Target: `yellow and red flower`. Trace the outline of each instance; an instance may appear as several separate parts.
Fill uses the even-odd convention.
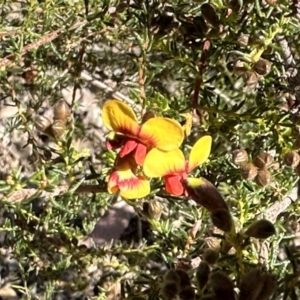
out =
[[[184,135],[183,131],[180,125],[177,121],[167,118],[159,117],[151,118],[142,124],[139,124],[136,116],[132,109],[126,104],[118,100],[111,100],[104,103],[102,114],[103,121],[105,126],[116,133],[119,141],[113,146],[122,147],[118,155],[122,158],[133,152],[136,163],[140,166],[142,166],[148,151],[153,148],[156,148],[163,151],[170,151],[179,147],[183,141]]]
[[[119,192],[122,197],[128,199],[133,199],[140,198],[144,197],[150,193],[150,186],[149,182],[147,178],[141,175],[136,175],[137,169],[138,167],[132,155],[130,154],[121,158],[117,157],[114,167],[109,177],[108,182],[108,191],[113,194]]]
[[[183,152],[179,149],[177,149],[167,152],[155,148],[151,149],[147,155],[143,165],[143,170],[146,176],[151,177],[163,177],[165,182],[165,188],[167,192],[173,195],[179,196],[184,194],[187,195],[183,182],[188,178],[188,174],[198,166],[203,163],[208,159],[210,153],[212,140],[210,136],[204,136],[197,141],[190,152],[189,158],[186,162]]]

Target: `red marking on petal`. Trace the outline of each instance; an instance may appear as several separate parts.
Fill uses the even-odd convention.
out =
[[[135,174],[135,170],[137,165],[133,156],[133,153],[132,153],[122,158],[118,156],[113,170],[109,178],[108,185],[108,191],[111,193],[115,193],[119,191],[121,196],[126,199],[135,199],[144,197],[150,193],[150,186],[149,182],[146,177],[137,175]]]
[[[117,171],[113,171],[110,175],[109,177],[108,184],[108,189],[110,193],[116,193],[119,189],[118,184],[119,180],[119,176]]]
[[[181,182],[182,178],[182,175],[166,175],[168,176],[164,176],[165,184],[165,188],[167,192],[173,195],[177,196],[181,196],[184,192],[184,188]]]
[[[127,189],[131,189],[138,185],[139,181],[139,180],[134,174],[130,172],[130,169],[128,169],[128,173],[126,175],[131,177],[127,178],[122,178],[124,175],[124,173],[122,177],[122,170],[120,171],[117,167],[110,175],[108,182],[109,190],[113,190],[117,191],[125,188]]]
[[[131,180],[126,180],[121,183],[120,184],[120,194],[123,198],[128,199],[135,199],[142,198],[146,196],[150,193],[150,186],[149,182],[145,177],[141,176],[136,176],[138,177],[132,177]]]
[[[188,161],[185,161],[185,173],[189,173],[189,165]]]
[[[139,142],[136,148],[135,155],[135,160],[138,165],[142,166],[144,162],[147,152],[147,148],[144,144],[140,143]]]
[[[135,150],[138,144],[137,141],[130,139],[131,140],[127,140],[125,144],[122,148],[119,154],[120,157],[123,157],[128,154]]]
[[[140,176],[137,177],[133,177],[126,179],[120,180],[118,183],[120,189],[127,189],[132,190],[136,189],[139,185],[140,184],[140,180],[144,178]]]
[[[117,132],[119,132],[126,136],[131,137],[137,137],[139,136],[140,128],[142,127],[138,126],[137,127],[133,129],[134,128],[128,128],[124,126],[125,127],[120,127],[120,130]]]
[[[110,174],[109,181],[110,182],[116,184],[118,183],[118,179],[119,177],[116,171],[114,171]]]

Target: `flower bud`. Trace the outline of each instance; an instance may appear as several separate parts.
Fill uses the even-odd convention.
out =
[[[41,116],[39,115],[35,117],[34,122],[37,129],[38,130],[42,132],[45,132],[47,128],[51,125],[51,123],[50,119],[44,116]]]
[[[175,300],[177,295],[178,295],[179,289],[177,283],[168,281],[169,282],[164,283],[160,291],[160,293],[161,295],[164,300]]]
[[[251,224],[249,228],[245,231],[245,233],[247,236],[256,238],[261,239],[265,239],[277,233],[276,232],[274,225],[269,221],[264,219],[261,220],[255,221],[255,222]]]
[[[208,262],[206,263],[213,265],[211,264],[215,264],[219,257],[219,251],[216,250],[211,248],[208,248],[207,250],[206,248],[202,255],[202,257],[203,261]]]
[[[241,175],[243,179],[252,180],[255,178],[258,172],[256,167],[251,163],[246,163],[248,164],[243,165],[241,169]]]
[[[187,192],[190,197],[196,202],[201,205],[209,211],[211,212],[220,209],[228,210],[227,205],[223,198],[217,189],[212,183],[207,180],[203,178],[188,178],[184,183]]]
[[[259,81],[260,77],[260,75],[255,72],[250,71],[246,71],[248,72],[243,73],[243,77],[244,81],[246,84],[247,85],[254,85]]]
[[[260,58],[253,66],[253,72],[254,70],[257,74],[265,76],[266,75],[271,71],[271,64],[268,60]]]
[[[276,277],[270,273],[264,273],[260,268],[255,268],[246,274],[241,282],[240,287],[240,291],[239,300],[265,300],[269,299],[274,292],[277,286],[277,281]]]
[[[229,232],[231,229],[232,225],[232,221],[231,216],[228,210],[224,209],[216,209],[211,212],[211,216],[212,222],[216,227],[224,231],[225,232]]]
[[[193,300],[195,296],[195,289],[191,286],[188,286],[184,287],[181,291],[180,289],[179,295],[179,299],[182,300]]]
[[[260,186],[264,187],[270,184],[272,178],[270,172],[266,169],[261,169],[263,170],[259,170],[257,176],[255,178],[255,182]]]
[[[68,105],[64,100],[59,100],[54,106],[53,112],[54,114],[54,120],[59,120],[65,123],[66,123],[68,118],[71,114],[71,113],[70,109]]]
[[[257,299],[261,300],[265,300],[270,299],[270,298],[273,294],[275,291],[277,287],[277,280],[276,276],[270,273],[266,273],[264,274],[263,274],[261,279],[263,282],[263,287],[257,297]]]
[[[235,165],[240,166],[241,166],[247,163],[248,161],[248,154],[246,150],[244,149],[234,150],[232,160]]]
[[[300,161],[300,157],[298,153],[295,151],[291,151],[287,153],[284,157],[284,161],[287,166],[294,168],[298,166]]]
[[[260,152],[253,160],[252,162],[256,167],[260,169],[267,168],[273,163],[273,157],[268,153],[264,152]]]
[[[180,280],[180,284],[179,282],[180,287],[186,286],[190,286],[191,284],[191,282],[189,276],[187,272],[181,269],[176,269],[175,272],[178,276]]]
[[[64,133],[66,128],[65,127],[65,123],[61,120],[56,120],[52,125],[52,127],[51,125],[53,135],[57,138],[60,138]]]
[[[164,278],[164,282],[174,282],[178,284],[179,286],[180,282],[180,278],[178,274],[177,274],[175,270],[171,269],[173,270],[169,270],[165,275]]]
[[[248,272],[242,280],[240,285],[240,289],[239,300],[254,300],[258,299],[257,297],[261,290],[263,286],[263,282],[260,278],[261,274],[261,272],[257,267],[249,272]]]
[[[211,287],[218,300],[224,299],[229,300],[235,300],[234,293],[234,285],[232,281],[224,274],[220,272],[216,272],[212,274],[211,273],[210,280]]]
[[[207,262],[203,261],[202,261],[199,265],[196,272],[196,279],[198,287],[202,290],[204,288],[208,281],[210,272],[210,268]]]
[[[217,251],[219,251],[221,247],[219,240],[215,237],[207,237],[206,236],[205,241],[208,247],[213,249]]]
[[[213,6],[207,3],[205,3],[201,6],[201,10],[202,16],[208,24],[214,27],[219,24],[219,19]]]
[[[144,202],[143,205],[143,211],[142,211],[144,215],[148,218],[153,219],[159,219],[161,215],[163,208],[162,204],[158,201],[156,200],[152,200],[149,202]]]

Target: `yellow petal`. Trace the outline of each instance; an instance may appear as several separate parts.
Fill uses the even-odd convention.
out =
[[[206,161],[208,159],[211,149],[212,140],[211,136],[204,136],[199,139],[195,144],[192,149],[189,157],[188,166],[188,172],[192,171],[195,168]]]
[[[120,194],[123,198],[128,199],[135,199],[142,198],[146,196],[150,193],[150,185],[149,181],[145,178],[141,176],[140,176],[133,178],[129,181],[125,183],[120,186]]]
[[[166,152],[160,150],[153,147],[147,154],[143,166],[143,170],[146,176],[151,177],[162,177],[166,175],[171,175],[182,174],[185,170],[185,159],[183,154],[180,149],[176,149],[172,151]]]
[[[109,178],[108,185],[108,190],[111,194],[120,191],[120,195],[124,198],[129,199],[133,199],[140,198],[144,197],[150,193],[150,186],[149,182],[145,177],[141,176],[136,176],[132,171],[130,163],[122,160],[120,164],[116,166],[115,170],[111,174]]]
[[[136,116],[132,109],[126,104],[118,100],[108,100],[104,105],[102,111],[102,117],[104,125],[109,129],[123,134],[125,135],[136,136],[140,129]]]
[[[139,139],[145,143],[149,145],[157,148],[164,151],[170,151],[175,149],[179,147],[183,141],[184,135],[183,130],[178,122],[174,120],[167,118],[158,117],[156,118],[152,118],[148,120],[141,126],[141,130],[139,135]]]

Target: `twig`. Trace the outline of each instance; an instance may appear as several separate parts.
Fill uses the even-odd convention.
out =
[[[271,222],[275,222],[278,216],[288,208],[292,203],[298,199],[298,187],[294,187],[281,201],[277,201],[270,206],[266,211],[265,213],[261,213],[256,217],[259,218],[265,218]]]
[[[275,37],[275,39],[281,47],[282,49],[282,55],[284,59],[285,66],[295,66],[295,61],[293,55],[286,39],[283,35],[279,35]]]
[[[146,69],[145,64],[144,55],[143,55],[139,58],[139,62],[138,79],[138,83],[140,90],[140,98],[142,105],[142,116],[145,112],[146,108],[146,103],[145,82],[146,82],[145,69]]]
[[[16,54],[20,57],[24,55],[28,52],[33,49],[36,49],[42,45],[51,41],[58,37],[61,31],[62,30],[57,30],[55,31],[50,33],[44,36],[37,41],[33,43],[26,45],[19,54]],[[3,67],[7,67],[13,64],[13,60],[15,57],[16,56],[15,54],[11,54],[0,60],[0,68]]]
[[[69,190],[70,188],[69,186],[65,185],[61,186],[57,186],[53,192],[50,192],[33,188],[25,188],[14,192],[10,195],[8,197],[2,196],[4,197],[0,197],[0,200],[3,200],[9,202],[13,202],[22,201],[30,198],[34,196],[35,195],[37,195],[37,197],[54,197],[59,195]],[[98,185],[82,185],[77,188],[74,193],[76,194],[87,193],[100,193],[107,192],[106,188],[101,187]]]
[[[103,90],[107,93],[110,94],[116,99],[124,101],[133,106],[135,106],[137,107],[136,103],[128,97],[121,93],[117,91],[115,91],[104,83],[100,81],[93,79],[93,77],[87,73],[88,72],[83,71],[80,76],[82,80],[88,81],[93,85]]]
[[[199,60],[198,67],[198,76],[195,80],[195,84],[194,88],[193,97],[190,106],[191,109],[196,109],[199,103],[199,95],[203,81],[203,75],[206,67],[207,51],[208,51],[210,47],[210,43],[207,39],[203,44],[203,49],[201,56]]]
[[[23,48],[20,53],[16,54],[11,54],[7,56],[0,60],[0,68],[5,67],[7,67],[13,64],[13,60],[16,56],[20,56],[21,57],[31,50],[36,49],[45,44],[52,41],[58,37],[63,31],[65,29],[59,29],[43,36],[38,40],[23,47]],[[81,21],[83,22],[78,22],[68,29],[68,30],[72,30],[77,28],[82,25],[86,25],[87,21]]]
[[[283,35],[280,35],[276,37],[276,40],[281,47],[282,49],[282,54],[284,65],[284,71],[285,69],[284,78],[288,80],[286,81],[290,84],[285,89],[292,95],[296,96],[297,103],[299,103],[300,99],[299,91],[300,81],[300,74],[297,67],[296,62],[290,47],[286,39]]]
[[[136,109],[140,110],[142,106],[136,104],[135,102],[126,96],[119,92],[114,90],[102,82],[94,79],[88,73],[83,71],[80,75],[80,78],[86,81],[90,81],[93,85],[103,90],[107,93],[110,93],[115,98],[126,102],[131,105],[136,107]],[[48,34],[42,37],[37,41],[33,43],[26,45],[18,55],[20,57],[24,55],[31,50],[39,48],[40,46],[52,41],[62,34],[63,29],[59,29]],[[0,68],[5,67],[11,66],[16,55],[15,54],[11,54],[0,60]],[[77,29],[80,25],[81,26],[85,25],[89,21],[82,21],[78,22],[68,29],[69,30]],[[4,35],[9,33],[2,33]],[[12,32],[15,34],[18,32]],[[1,34],[0,32],[0,38]]]

